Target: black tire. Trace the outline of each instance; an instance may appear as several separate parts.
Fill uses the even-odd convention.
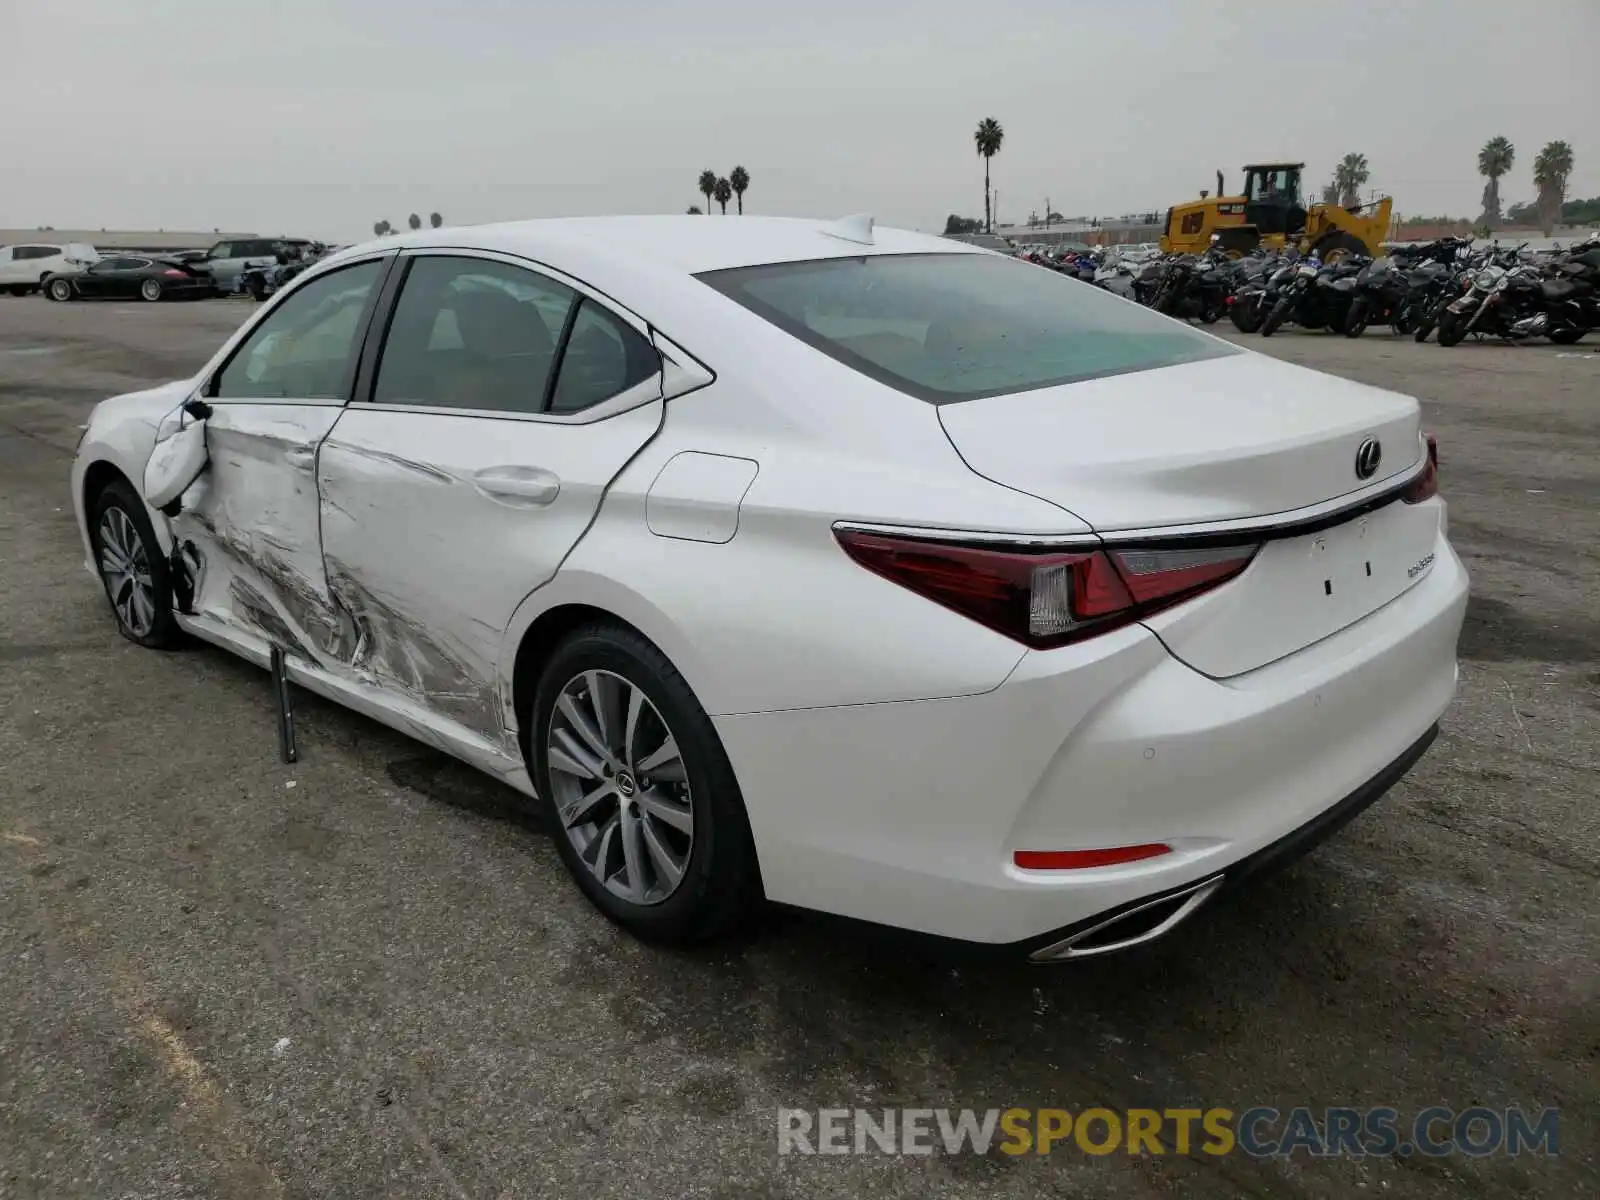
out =
[[[70,281],[64,278],[52,278],[44,285],[46,293],[49,299],[56,302],[67,302],[75,299],[75,291]]]
[[[1223,314],[1219,307],[1208,304],[1202,307],[1198,317],[1202,324],[1211,325],[1217,323]]]
[[[1426,342],[1436,328],[1437,320],[1437,314],[1430,311],[1420,316],[1412,335],[1415,342],[1419,344]]]
[[[1259,332],[1262,337],[1271,337],[1284,322],[1288,316],[1291,305],[1287,299],[1281,299],[1275,304],[1262,323]]]
[[[1369,324],[1371,308],[1368,298],[1364,296],[1358,296],[1352,303],[1346,315],[1342,331],[1348,338],[1359,338],[1366,330]]]
[[[261,277],[252,275],[247,280],[247,288],[254,301],[261,304],[268,298],[264,282]]]
[[[175,619],[170,571],[143,502],[125,479],[117,477],[88,502],[90,536],[97,568],[119,630],[129,640],[150,649],[172,649],[182,644],[183,635]],[[127,519],[143,548],[142,565],[146,566],[151,583],[151,601],[153,610],[148,629],[136,629],[125,619],[106,573],[104,530],[108,515],[115,508]]]
[[[1365,243],[1353,235],[1343,231],[1335,231],[1323,235],[1313,246],[1313,252],[1317,254],[1325,264],[1336,262],[1345,257],[1357,255],[1369,256],[1370,252]]]
[[[1259,298],[1247,303],[1236,303],[1229,308],[1229,318],[1240,332],[1248,334],[1258,333],[1265,319],[1265,302]]]
[[[1553,332],[1548,336],[1551,342],[1558,345],[1570,345],[1575,344],[1583,338],[1589,330],[1585,329],[1568,328]]]
[[[28,295],[33,289],[28,285],[11,285],[8,290],[11,295],[21,297]]]
[[[1451,347],[1460,343],[1466,335],[1467,317],[1447,309],[1440,315],[1437,327],[1439,346]]]
[[[162,287],[158,280],[146,279],[140,285],[140,297],[147,302],[159,302],[162,298]]]
[[[578,888],[609,918],[645,940],[671,944],[694,944],[728,932],[758,913],[763,897],[754,845],[739,786],[712,722],[678,671],[653,643],[634,630],[614,621],[597,621],[577,629],[557,647],[537,681],[524,748],[536,788],[553,826],[552,838]],[[665,898],[650,904],[634,903],[609,891],[579,854],[560,817],[551,776],[548,746],[557,703],[568,684],[593,671],[609,672],[643,692],[675,738],[684,769],[693,819],[693,837],[681,880]]]

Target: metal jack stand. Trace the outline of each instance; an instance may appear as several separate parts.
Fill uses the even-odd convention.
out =
[[[284,650],[279,646],[273,645],[271,649],[271,670],[275,701],[281,760],[285,763],[295,763],[298,759],[290,682],[286,672]]]

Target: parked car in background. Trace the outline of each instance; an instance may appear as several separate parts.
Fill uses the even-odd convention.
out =
[[[277,264],[279,251],[286,248],[296,253],[312,243],[307,239],[263,238],[251,238],[220,242],[210,248],[201,260],[213,279],[216,290],[223,294],[239,294],[243,289],[245,272],[253,268],[267,268]]]
[[[20,296],[40,290],[48,277],[76,274],[100,257],[95,247],[85,244],[27,243],[0,247],[0,291]]]
[[[126,254],[100,259],[81,272],[53,275],[44,280],[44,290],[49,299],[59,302],[81,299],[139,298],[147,301],[202,298],[214,295],[215,289],[210,275],[201,264],[182,262],[171,257]]]
[[[240,290],[249,294],[258,302],[264,301],[308,268],[328,255],[328,249],[320,243],[310,243],[297,248],[292,244],[286,244],[278,250],[276,260],[272,265],[246,268],[241,277]]]

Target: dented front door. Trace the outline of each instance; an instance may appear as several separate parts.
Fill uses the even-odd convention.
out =
[[[181,497],[182,511],[172,520],[181,566],[192,577],[192,615],[323,666],[335,666],[349,658],[349,620],[336,610],[323,566],[316,470],[319,448],[344,411],[364,334],[387,259],[360,263],[316,278],[289,294],[259,322],[200,390],[210,411],[204,422],[208,467]]]

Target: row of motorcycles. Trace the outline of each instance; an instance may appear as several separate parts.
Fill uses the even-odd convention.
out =
[[[1411,247],[1395,247],[1386,257],[1345,256],[1330,264],[1295,250],[1262,251],[1234,260],[1214,248],[1201,255],[1173,255],[1140,262],[1104,255],[1080,254],[1044,264],[1179,319],[1195,319],[1210,325],[1226,316],[1242,332],[1271,336],[1286,325],[1340,332],[1354,339],[1376,325],[1423,342],[1437,330],[1440,345],[1453,346],[1471,335],[1517,341],[1541,336],[1561,345],[1573,344],[1600,325],[1600,238],[1599,234],[1568,249],[1530,255],[1525,246],[1474,248],[1471,238],[1446,238]]]

